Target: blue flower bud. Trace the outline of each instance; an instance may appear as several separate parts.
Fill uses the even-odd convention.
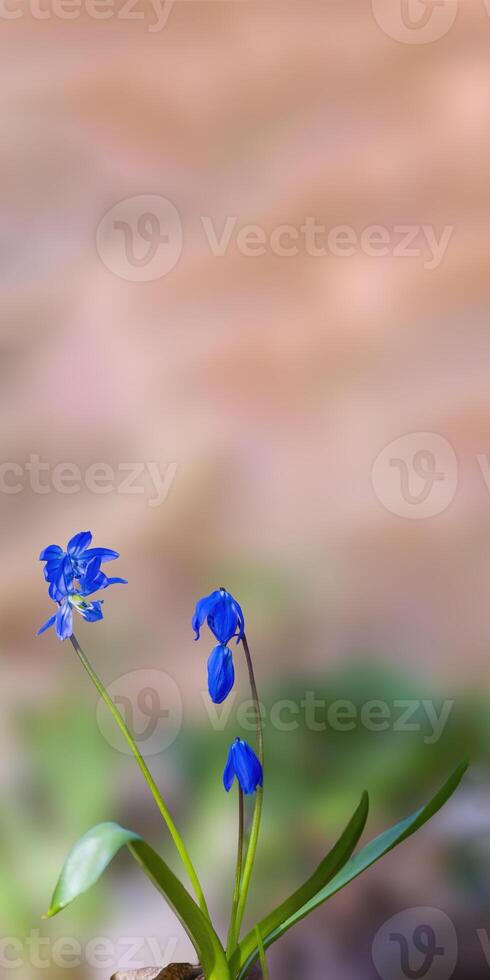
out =
[[[263,786],[263,772],[261,764],[255,753],[246,741],[237,738],[230,748],[223,778],[224,788],[229,792],[236,777],[242,790],[245,794],[253,794],[258,788]]]
[[[210,697],[214,703],[219,704],[224,701],[234,686],[235,674],[231,649],[223,645],[219,645],[215,647],[208,660],[208,686]]]

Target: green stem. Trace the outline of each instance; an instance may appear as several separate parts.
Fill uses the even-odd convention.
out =
[[[241,889],[236,918],[235,942],[238,941],[247,900],[249,888],[255,860],[260,830],[263,804],[263,789],[259,788],[256,792],[254,813],[252,827],[245,862]],[[258,757],[264,770],[264,741],[262,716],[251,656],[245,633],[242,639],[249,675],[250,684],[255,710],[258,745]]]
[[[73,633],[70,638],[73,647],[83,666],[109,710],[114,720],[124,736],[135,758],[148,785],[160,812],[164,819],[180,857],[185,867],[202,911],[209,918],[209,914],[203,892],[196,872],[185,846],[175,825],[165,802],[139,750],[137,745],[122,716],[83,651],[75,635]]]
[[[237,853],[237,858],[233,899],[228,938],[227,953],[227,958],[229,957],[237,942],[236,927],[236,918],[239,900],[243,860],[244,830],[244,795],[240,785],[238,785],[239,815],[239,823]]]

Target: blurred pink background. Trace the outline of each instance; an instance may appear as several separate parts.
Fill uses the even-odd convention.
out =
[[[483,0],[458,4],[456,20],[436,37],[429,28],[403,27],[401,4],[339,2],[185,2],[133,6],[134,19],[110,1],[100,19],[86,3],[68,20],[52,0],[41,6],[10,0],[2,14],[1,263],[4,304],[1,349],[2,665],[0,708],[2,796],[17,803],[5,854],[12,854],[20,813],[37,813],[39,768],[22,724],[31,711],[52,718],[70,692],[96,741],[93,694],[55,635],[34,636],[51,611],[37,557],[42,547],[90,527],[97,543],[121,551],[117,572],[131,581],[105,598],[105,624],[78,630],[108,682],[137,668],[167,670],[182,692],[185,722],[203,726],[206,642],[194,647],[189,623],[196,598],[223,583],[243,602],[262,686],[279,690],[299,673],[316,677],[371,659],[417,677],[422,690],[453,699],[485,695],[488,667],[490,536],[489,253],[487,239],[490,151],[490,19]],[[365,944],[354,942],[347,923],[366,914],[355,885],[305,928],[304,942],[317,951],[310,977],[374,975],[368,946],[383,917],[366,926]],[[29,866],[37,869],[22,884],[32,903],[17,921],[7,914],[6,935],[38,922],[67,849],[76,835],[69,803],[55,833],[41,806]],[[428,837],[408,844],[394,906],[433,904],[467,920],[480,898],[452,892],[434,869],[431,885],[414,896],[410,874],[428,875]],[[138,878],[129,877],[129,902],[114,885],[96,925],[88,918],[88,935],[128,934],[140,892],[146,927],[182,935]],[[126,808],[155,831],[151,807],[129,760],[117,753],[109,811],[116,820]],[[157,758],[158,772],[183,812],[198,805],[179,770],[178,743]],[[479,792],[487,793],[486,740],[476,748]],[[350,935],[341,954],[325,930],[328,920]],[[233,825],[220,843],[227,874],[233,864]],[[309,218],[322,227],[314,253],[301,230]],[[271,976],[300,976],[285,952]],[[93,761],[84,760],[88,787],[106,778]],[[463,740],[455,733],[446,768],[459,761]],[[239,230],[251,225],[257,254],[250,255]],[[77,977],[110,977],[111,969],[80,968]],[[218,796],[220,828],[231,818],[227,800]],[[196,830],[196,848],[206,866],[207,844]],[[319,840],[308,845],[305,868],[318,856]],[[405,798],[418,805],[421,790],[404,785]],[[135,479],[130,492],[121,484],[130,464]],[[101,463],[106,477],[93,486],[93,466]],[[347,243],[335,244],[338,226],[347,226]],[[229,229],[222,256],[212,245]],[[209,889],[218,891],[213,867],[207,866]],[[290,804],[301,823],[302,799]],[[94,805],[93,823],[108,816]],[[21,975],[39,976],[31,963]],[[178,954],[191,955],[181,937]],[[39,486],[31,475],[40,460]]]

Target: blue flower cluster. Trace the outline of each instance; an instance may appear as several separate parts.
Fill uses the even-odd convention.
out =
[[[48,595],[58,606],[56,613],[50,617],[38,631],[39,635],[54,625],[59,640],[65,640],[73,635],[73,612],[74,608],[86,621],[93,622],[103,619],[102,600],[89,601],[89,597],[115,583],[126,584],[127,580],[117,577],[107,577],[101,569],[102,562],[113,560],[119,557],[118,553],[110,549],[89,547],[92,540],[92,533],[83,530],[71,538],[65,551],[59,545],[50,545],[41,552],[40,560],[45,562],[44,576],[48,584]]]
[[[88,623],[103,619],[102,600],[89,597],[115,583],[126,584],[126,580],[118,577],[108,577],[102,570],[101,563],[119,558],[118,552],[104,548],[91,548],[92,534],[83,530],[70,539],[65,550],[58,545],[51,545],[44,549],[39,556],[44,565],[44,576],[48,584],[48,594],[57,605],[57,610],[38,631],[38,636],[53,626],[60,641],[73,636],[73,610],[77,611]],[[245,624],[242,609],[234,597],[224,589],[220,588],[197,602],[192,624],[197,640],[205,621],[218,642],[208,659],[208,683],[210,695],[214,703],[221,704],[232,690],[235,679],[233,656],[228,644],[235,637],[238,644],[244,637]],[[243,740],[237,738],[230,748],[223,778],[225,789],[230,790],[236,777],[244,794],[252,794],[263,785],[263,773],[261,763],[252,748]]]
[[[197,640],[200,636],[200,631],[205,621],[218,642],[208,660],[208,686],[210,697],[214,703],[219,704],[225,700],[234,686],[235,676],[232,651],[227,647],[232,638],[236,637],[237,643],[243,639],[245,627],[242,609],[236,599],[224,588],[220,588],[197,602],[192,624]],[[237,738],[230,748],[223,778],[225,789],[229,791],[236,777],[244,794],[252,794],[263,785],[263,775],[261,763],[252,748],[243,740]]]

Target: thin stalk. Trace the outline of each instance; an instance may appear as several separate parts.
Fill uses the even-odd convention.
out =
[[[235,941],[238,941],[247,900],[249,888],[255,860],[261,823],[263,803],[263,788],[256,790],[254,813],[251,832],[247,850],[236,918]],[[258,757],[264,770],[264,747],[263,724],[261,710],[250,651],[245,633],[242,639],[249,675],[252,698],[254,703],[258,744]]]
[[[237,942],[236,929],[236,918],[239,900],[243,861],[244,829],[244,795],[240,785],[238,785],[238,797],[239,819],[236,869],[235,878],[235,882],[227,948],[227,958],[229,957]]]
[[[74,649],[83,666],[109,710],[114,720],[124,736],[137,762],[161,814],[164,819],[179,855],[185,867],[202,911],[209,919],[209,915],[203,892],[195,869],[185,846],[172,818],[165,802],[135,741],[122,716],[83,651],[74,633],[70,638]]]

